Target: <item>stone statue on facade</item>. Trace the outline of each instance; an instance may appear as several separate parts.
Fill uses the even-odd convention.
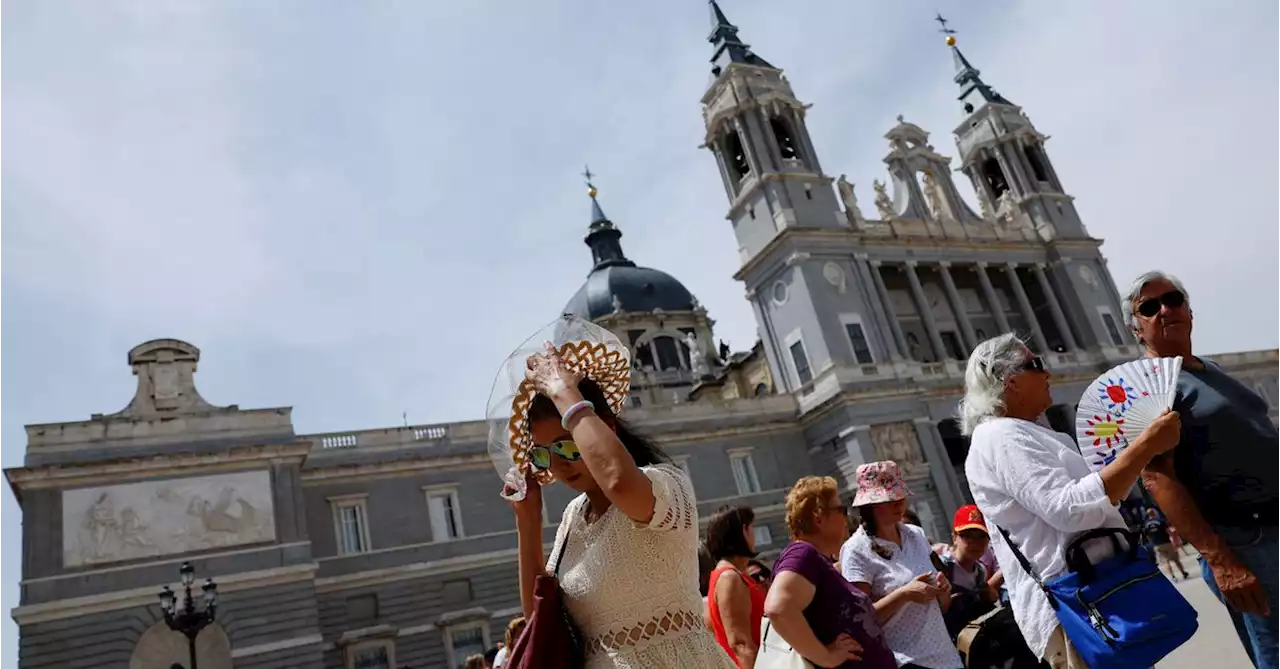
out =
[[[700,379],[706,376],[710,375],[710,368],[707,362],[705,353],[702,351],[700,343],[693,332],[688,332],[684,338],[684,342],[689,352],[691,370],[695,379]]]
[[[616,293],[612,297],[612,313],[616,314],[621,312],[623,307],[620,298]]]
[[[893,212],[892,201],[886,190],[886,185],[878,180],[873,180],[873,189],[876,193],[875,198],[875,205],[879,214],[883,220],[889,220],[895,218],[895,214]]]
[[[944,205],[939,186],[932,172],[928,170],[924,170],[922,178],[922,189],[925,196],[931,213],[936,220],[941,220],[948,217],[947,211]]]
[[[837,189],[845,209],[845,214],[847,219],[850,224],[856,227],[865,222],[865,220],[859,209],[855,192],[855,185],[848,181],[846,175],[841,174],[837,182]]]
[[[983,219],[989,221],[994,221],[996,217],[991,204],[989,196],[984,188],[977,188],[977,194],[980,214]]]
[[[728,361],[731,355],[731,351],[729,345],[722,340],[719,343],[719,347],[718,352],[721,364],[727,364]]]

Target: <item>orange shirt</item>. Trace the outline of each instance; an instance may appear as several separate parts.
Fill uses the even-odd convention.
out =
[[[708,612],[712,628],[719,643],[740,668],[741,664],[729,644],[715,597],[716,587],[718,578],[726,572],[732,572],[742,579],[748,588],[751,601],[751,607],[750,626],[753,639],[758,648],[760,641],[760,625],[763,615],[765,592],[757,583],[731,566],[723,566],[715,569],[711,574],[708,589]]]

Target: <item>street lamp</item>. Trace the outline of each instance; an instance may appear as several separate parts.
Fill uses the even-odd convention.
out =
[[[184,635],[188,641],[190,669],[197,669],[197,663],[195,642],[199,632],[214,621],[216,609],[217,587],[212,578],[208,578],[202,588],[203,610],[197,610],[191,589],[195,579],[194,569],[189,562],[184,562],[179,569],[184,595],[183,600],[179,606],[176,594],[166,585],[158,595],[166,623],[171,629]]]

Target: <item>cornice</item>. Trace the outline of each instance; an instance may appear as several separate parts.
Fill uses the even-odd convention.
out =
[[[5,469],[5,475],[15,492],[38,489],[78,487],[91,484],[116,483],[167,476],[186,476],[250,469],[252,465],[275,464],[302,464],[310,450],[308,443],[293,443],[236,447],[217,453],[173,453],[144,457],[85,463],[53,464]]]

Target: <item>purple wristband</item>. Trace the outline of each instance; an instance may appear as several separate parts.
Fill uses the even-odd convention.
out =
[[[561,423],[562,427],[565,431],[570,431],[569,422],[575,415],[584,410],[590,410],[594,411],[594,404],[588,400],[583,400],[576,403],[564,412]]]

